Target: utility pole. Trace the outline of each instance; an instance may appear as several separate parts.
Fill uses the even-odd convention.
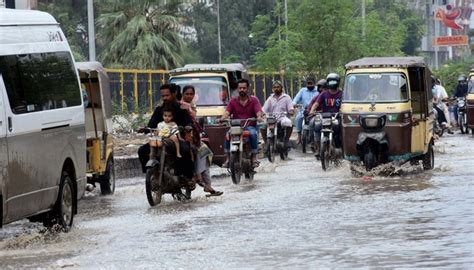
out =
[[[285,34],[286,42],[288,42],[288,11],[287,0],[284,0],[285,17]]]
[[[87,0],[88,21],[88,31],[89,51],[89,61],[96,61],[96,56],[95,39],[94,18],[93,4],[93,0]]]
[[[219,64],[221,63],[222,59],[221,41],[221,37],[220,20],[220,4],[219,0],[217,0],[217,22],[218,40],[218,56]]]

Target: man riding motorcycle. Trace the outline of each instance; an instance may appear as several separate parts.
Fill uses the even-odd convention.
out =
[[[468,81],[467,77],[463,74],[461,74],[458,78],[458,83],[454,91],[454,98],[465,98],[468,92]],[[452,110],[457,124],[458,121],[458,107],[457,103],[453,105],[453,109]]]
[[[322,113],[330,113],[334,114],[339,112],[342,102],[342,92],[339,88],[340,80],[340,76],[335,73],[331,73],[327,75],[326,82],[327,80],[326,86],[328,89],[328,91],[324,91],[319,95],[315,99],[309,113],[313,114],[319,109],[321,109]],[[339,121],[339,125],[334,128],[334,136],[335,146],[340,149],[341,145],[341,121]],[[315,123],[314,128],[316,145],[319,145],[320,136],[322,125],[320,124],[316,125]],[[315,155],[318,155],[319,151],[315,151],[318,153]]]
[[[296,144],[299,144],[301,141],[302,128],[304,116],[304,110],[308,108],[308,104],[309,104],[313,97],[317,96],[319,93],[315,86],[315,79],[312,77],[308,77],[306,81],[306,87],[301,88],[293,100],[293,105],[301,104],[302,108],[296,116],[296,130],[298,135]]]
[[[246,79],[242,79],[238,81],[238,88],[239,95],[231,99],[221,119],[224,120],[229,118],[234,119],[241,119],[256,118],[260,121],[262,121],[262,107],[257,97],[249,95],[249,81]],[[244,129],[250,132],[250,140],[252,151],[251,156],[253,168],[258,167],[259,164],[257,160],[258,146],[258,135],[255,122],[252,122]],[[227,139],[224,146],[227,158],[222,167],[229,167],[230,151],[230,143]]]
[[[284,139],[285,148],[289,146],[289,140],[292,133],[293,128],[291,119],[288,118],[288,116],[292,116],[294,112],[292,101],[290,96],[283,92],[283,84],[277,80],[273,82],[272,87],[273,94],[265,101],[263,108],[263,112],[267,114],[273,114],[286,113],[286,115],[278,115],[277,124],[282,128],[286,128],[286,136]],[[267,128],[262,128],[261,133],[266,146],[267,143]]]
[[[155,109],[148,123],[147,127],[150,128],[156,128],[159,122],[163,121],[163,111],[165,107],[171,108],[174,116],[174,122],[180,127],[192,127],[192,119],[187,109],[182,109],[180,104],[177,99],[177,95],[179,91],[179,86],[172,84],[163,84],[160,88],[161,100],[159,105]],[[193,178],[194,170],[194,164],[191,155],[190,146],[188,142],[182,141],[180,143],[180,150],[183,154],[181,158],[180,166],[177,166],[177,175],[182,175],[189,179]],[[139,159],[144,173],[146,172],[146,165],[149,159],[150,151],[150,146],[148,143],[141,146],[138,150]],[[143,127],[139,132],[148,133],[148,129]]]

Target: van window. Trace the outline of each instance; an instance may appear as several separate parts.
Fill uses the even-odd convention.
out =
[[[49,110],[81,105],[81,96],[75,71],[72,59],[69,52],[52,52],[50,53],[41,53],[14,55],[0,56],[0,69],[6,88],[11,108],[13,113],[18,114]]]

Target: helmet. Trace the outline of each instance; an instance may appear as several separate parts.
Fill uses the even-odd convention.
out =
[[[457,80],[460,81],[466,81],[467,79],[467,77],[463,74],[461,74],[458,78]]]
[[[326,79],[320,79],[317,83],[316,85],[319,87],[320,86],[326,86],[327,82]]]
[[[337,89],[339,85],[340,80],[340,76],[336,73],[329,73],[326,78],[327,82],[327,87],[330,89]]]

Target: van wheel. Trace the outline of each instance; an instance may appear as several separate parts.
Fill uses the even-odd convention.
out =
[[[111,156],[108,161],[107,164],[106,170],[103,176],[101,176],[99,181],[100,185],[101,193],[103,195],[110,195],[114,193],[115,189],[115,178],[114,167],[113,156]]]
[[[434,154],[433,145],[431,142],[428,147],[428,151],[427,152],[423,157],[423,169],[426,170],[432,170],[434,167]]]
[[[63,231],[68,232],[72,226],[73,223],[75,198],[73,184],[69,174],[63,170],[61,179],[58,197],[54,209],[50,213],[46,214],[43,223],[47,227],[51,227],[56,224],[62,226]]]

